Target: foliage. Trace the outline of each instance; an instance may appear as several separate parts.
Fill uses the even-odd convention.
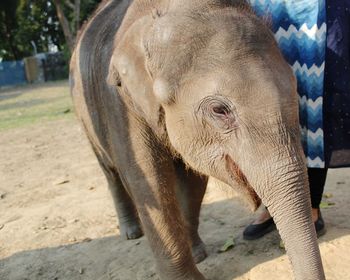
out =
[[[35,43],[38,52],[47,52],[50,45],[56,45],[60,51],[64,43],[64,38],[58,22],[55,8],[49,1],[43,0],[20,0],[20,3],[17,9],[17,19],[19,27],[16,33],[19,42],[25,42],[25,44],[18,45],[22,54],[27,56],[33,54],[33,47],[31,42]]]
[[[0,0],[0,59],[7,60],[18,60],[35,53],[35,46],[37,53],[50,51],[50,47],[56,46],[60,50],[67,51],[67,43],[58,18],[56,7],[53,0]],[[78,25],[82,24],[89,16],[101,0],[81,0],[79,12],[79,17],[80,21]],[[68,21],[74,37],[76,33],[75,27],[76,27],[74,10],[66,5],[62,5],[64,14]],[[62,4],[69,2],[69,0],[61,1]]]
[[[85,21],[87,20],[97,7],[101,0],[81,0],[80,10],[79,25],[80,26],[82,26]],[[69,8],[66,4],[64,7],[64,13],[66,16],[70,24],[70,27],[74,34],[76,33],[74,22],[75,12],[72,8]],[[60,1],[64,3],[64,1],[62,0]]]
[[[219,248],[218,253],[222,253],[227,251],[233,248],[235,245],[234,237],[232,236],[230,236],[226,241],[224,245],[222,245],[220,249]]]
[[[0,56],[6,58],[8,57],[12,59],[16,59],[19,55],[19,51],[16,45],[14,36],[13,32],[18,26],[16,19],[16,11],[18,4],[19,0],[2,0],[0,3],[0,33],[1,37],[0,44]]]

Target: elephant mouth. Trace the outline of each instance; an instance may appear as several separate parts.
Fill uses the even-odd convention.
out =
[[[260,206],[261,202],[261,200],[249,182],[247,178],[240,168],[233,160],[229,155],[225,155],[226,169],[229,175],[230,179],[236,183],[237,184],[232,184],[234,189],[236,189],[239,193],[243,194],[243,196],[248,203],[253,212],[254,211]]]

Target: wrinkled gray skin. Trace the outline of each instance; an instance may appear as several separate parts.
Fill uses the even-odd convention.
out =
[[[208,0],[141,1],[105,1],[82,32],[71,61],[71,88],[76,110],[106,176],[117,208],[122,233],[128,238],[137,238],[145,232],[156,259],[160,277],[165,280],[186,279],[205,279],[194,264],[206,257],[204,246],[197,233],[199,209],[209,175],[233,186],[244,195],[255,210],[260,203],[259,196],[274,218],[289,255],[296,280],[316,280],[325,279],[311,215],[305,164],[300,144],[297,108],[296,82],[289,67],[283,59],[269,30],[242,1]]]

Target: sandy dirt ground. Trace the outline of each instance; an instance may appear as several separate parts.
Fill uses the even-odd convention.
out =
[[[130,280],[158,279],[155,266],[147,240],[143,237],[137,240],[127,241],[119,236],[118,223],[106,182],[87,141],[77,122],[73,118],[44,122],[29,126],[7,130],[0,133],[0,280],[59,280],[63,279],[72,280],[84,279],[95,280],[105,280],[109,279]],[[245,241],[241,238],[243,229],[252,219],[253,215],[235,195],[210,182],[202,209],[200,231],[202,237],[207,246],[209,257],[199,265],[199,269],[211,280],[230,280],[292,279],[291,267],[283,249],[279,248],[280,240],[276,231],[258,241]],[[327,234],[319,240],[326,273],[328,280],[350,279],[350,211],[350,170],[346,169],[330,170],[325,190],[329,207],[323,208],[322,212],[327,225]],[[217,253],[221,246],[231,237],[235,240],[235,247],[223,253]]]

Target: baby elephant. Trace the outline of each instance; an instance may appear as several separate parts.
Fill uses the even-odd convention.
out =
[[[147,0],[123,1],[112,0],[103,2],[81,33],[71,60],[71,90],[78,118],[81,122],[108,181],[117,209],[121,231],[128,238],[136,238],[145,233],[155,257],[160,278],[164,280],[196,280],[205,279],[194,264],[206,257],[204,246],[197,232],[200,207],[209,175],[237,189],[249,202],[254,210],[258,207],[261,199],[273,216],[290,258],[296,280],[316,280],[325,279],[311,215],[305,164],[299,136],[298,109],[295,78],[280,52],[270,31],[243,0]]]

